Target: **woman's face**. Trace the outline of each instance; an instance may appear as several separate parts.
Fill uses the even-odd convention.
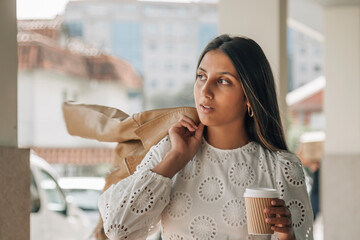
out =
[[[198,114],[201,122],[208,127],[218,126],[227,127],[231,127],[235,129],[239,127],[243,127],[244,119],[247,108],[247,103],[241,83],[236,70],[228,56],[219,50],[212,50],[205,54],[197,70],[197,75],[196,82],[194,86],[194,95]]]

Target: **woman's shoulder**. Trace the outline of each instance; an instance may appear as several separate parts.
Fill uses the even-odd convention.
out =
[[[263,155],[269,156],[277,160],[277,162],[284,164],[295,163],[300,163],[301,165],[301,162],[297,156],[293,153],[289,151],[285,150],[279,150],[273,151],[268,149],[261,145],[262,144],[257,143],[257,144],[260,154],[265,154]]]
[[[301,162],[299,158],[293,153],[289,151],[284,150],[278,151],[272,151],[258,144],[259,146],[259,154],[260,158],[265,158],[270,160],[273,164],[274,169],[278,169],[282,171],[282,172],[286,172],[291,171],[296,172],[299,174],[303,172],[303,167]]]
[[[297,156],[297,155],[289,151],[283,150],[281,151],[275,151],[275,155],[279,163],[286,164],[286,165],[293,164],[297,164],[302,166],[300,159]]]
[[[305,184],[305,177],[303,168],[302,164],[300,160],[294,153],[287,151],[276,151],[273,153],[276,158],[276,164],[277,178],[280,179],[281,178],[286,180],[290,185],[297,186],[301,186]]]

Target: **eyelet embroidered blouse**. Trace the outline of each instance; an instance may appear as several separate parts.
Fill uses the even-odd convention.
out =
[[[179,172],[171,179],[155,173],[150,170],[157,165],[172,147],[168,136],[152,147],[134,174],[107,189],[99,198],[99,209],[103,219],[105,232],[109,239],[146,239],[148,232],[159,222],[161,226],[163,240],[213,240],[217,239],[224,240],[277,239],[276,234],[263,236],[249,235],[247,231],[247,222],[243,194],[246,188],[264,187],[278,189],[291,213],[293,227],[297,240],[313,240],[313,214],[306,189],[305,178],[301,162],[294,154],[286,152],[273,152],[266,149],[256,142],[251,142],[240,148],[228,150],[219,149],[209,145],[204,138],[202,144],[194,158]]]

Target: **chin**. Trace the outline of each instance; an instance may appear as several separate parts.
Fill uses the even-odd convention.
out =
[[[219,125],[223,124],[222,118],[219,119],[219,116],[217,116],[213,114],[205,114],[201,112],[197,109],[197,112],[201,123],[208,127],[210,127]]]
[[[200,122],[204,125],[208,127],[214,126],[217,125],[215,121],[206,117],[199,115]]]

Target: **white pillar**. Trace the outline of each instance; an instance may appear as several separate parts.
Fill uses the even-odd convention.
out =
[[[221,34],[226,33],[245,36],[253,39],[262,47],[271,65],[277,86],[278,100],[283,124],[286,128],[286,122],[287,108],[285,100],[288,86],[287,81],[287,63],[286,40],[287,1],[288,0],[219,0],[219,31]]]
[[[358,239],[360,235],[360,212],[359,208],[360,198],[360,87],[360,5],[349,5],[347,6],[329,6],[325,8],[325,74],[327,81],[325,92],[324,108],[326,119],[326,127],[325,158],[322,167],[321,187],[322,195],[321,206],[324,219],[324,239],[328,240],[343,239]]]
[[[17,43],[16,36],[17,32],[16,21],[16,0],[1,0],[0,3],[0,197],[0,239],[29,239],[30,233],[30,223],[29,219],[30,205],[30,190],[29,149],[17,149]]]

